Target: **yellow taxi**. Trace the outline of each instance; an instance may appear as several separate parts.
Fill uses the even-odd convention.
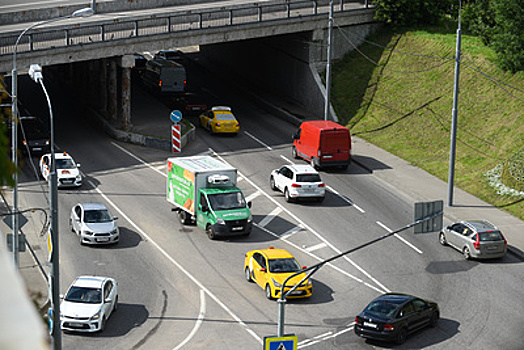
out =
[[[295,257],[287,251],[283,249],[276,249],[272,246],[267,249],[262,249],[249,251],[245,254],[244,273],[247,281],[256,283],[265,290],[266,298],[271,299],[279,298],[282,289],[282,285],[289,276],[304,269],[306,267],[301,267]],[[312,296],[312,283],[310,279],[307,279],[286,297],[288,298],[306,298]],[[307,273],[302,273],[290,279],[286,284],[285,293],[293,287],[305,277]]]
[[[202,126],[209,131],[213,133],[217,133],[238,134],[240,126],[234,115],[232,113],[230,107],[222,106],[216,106],[200,115],[199,119]]]

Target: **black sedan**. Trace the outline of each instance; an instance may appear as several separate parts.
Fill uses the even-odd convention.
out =
[[[424,300],[414,296],[396,293],[387,293],[375,299],[356,317],[354,330],[356,335],[366,338],[387,341],[394,341],[400,345],[406,341],[407,335],[427,326],[435,327],[440,316],[439,308],[437,303]]]

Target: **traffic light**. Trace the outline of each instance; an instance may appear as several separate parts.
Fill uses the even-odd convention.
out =
[[[415,219],[414,233],[423,233],[439,231],[442,229],[443,223],[443,199],[438,201],[428,202],[421,202],[415,203],[415,214],[414,221]]]

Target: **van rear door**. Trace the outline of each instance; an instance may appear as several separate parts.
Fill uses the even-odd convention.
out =
[[[336,161],[345,161],[349,160],[351,144],[350,135],[348,130],[322,130],[321,134],[320,143],[320,147],[321,157],[323,162]]]

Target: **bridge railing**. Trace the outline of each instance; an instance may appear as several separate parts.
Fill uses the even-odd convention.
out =
[[[252,23],[290,19],[327,14],[329,10],[329,0],[281,0],[265,3],[236,5],[229,8],[209,9],[198,11],[187,11],[183,13],[175,13],[138,18],[118,19],[90,24],[77,24],[73,27],[56,29],[46,28],[35,30],[23,36],[20,41],[17,49],[18,53],[52,49],[56,48],[107,42],[132,38],[165,34],[176,32],[233,26]],[[335,0],[334,12],[352,11],[368,7],[368,1]],[[15,43],[19,33],[0,34],[0,56],[13,54]]]

